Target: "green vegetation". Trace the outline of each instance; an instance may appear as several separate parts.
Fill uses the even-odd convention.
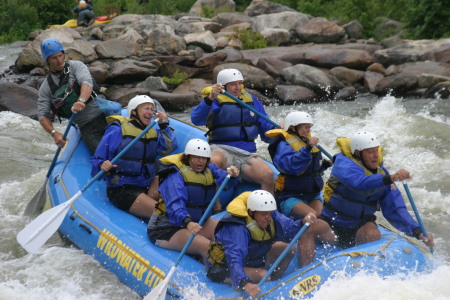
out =
[[[173,85],[178,85],[187,79],[189,76],[188,74],[184,72],[180,72],[178,68],[172,75],[174,77],[170,78],[166,76],[163,76],[162,79],[165,83]]]
[[[250,29],[245,29],[239,30],[238,28],[234,28],[234,34],[228,36],[229,39],[236,38],[242,42],[243,48],[244,50],[253,49],[267,48],[268,46],[267,41],[260,33],[256,33],[254,32]]]
[[[382,0],[272,0],[272,1],[292,8],[300,12],[319,17],[324,17],[331,20],[338,20],[343,24],[355,20],[359,21],[364,27],[365,38],[373,37],[380,39],[384,37],[378,35],[377,27],[381,17],[388,18],[405,23],[404,33],[406,37],[417,39],[428,39],[450,37],[450,11],[448,7],[448,0],[392,0],[388,1]],[[26,40],[30,32],[37,29],[43,29],[52,24],[62,24],[72,17],[71,8],[76,5],[76,0],[0,0],[0,43],[7,43],[19,40]],[[146,0],[94,0],[94,12],[98,15],[106,15],[112,7],[120,9],[120,13],[139,14],[153,14],[174,15],[188,12],[197,0],[166,0],[162,1]],[[252,0],[235,0],[236,11],[241,12],[245,10]],[[213,13],[211,9],[205,8],[202,14],[207,17],[212,17]],[[261,46],[254,44],[259,42],[253,40],[249,48]]]

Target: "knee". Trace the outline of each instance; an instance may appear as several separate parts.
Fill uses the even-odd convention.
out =
[[[381,239],[381,234],[379,230],[373,230],[369,232],[366,235],[367,242],[376,241]]]
[[[361,232],[358,232],[356,236],[356,240],[357,244],[362,244],[374,241],[380,240],[381,238],[381,234],[378,228],[369,228],[371,229],[367,229]]]
[[[265,167],[260,168],[261,173],[261,178],[263,182],[268,183],[274,183],[274,174],[273,170],[269,167],[267,166],[263,166]]]
[[[210,162],[214,164],[220,168],[221,169],[226,169],[227,167],[227,161],[225,156],[222,152],[218,151],[213,151],[211,155],[211,157]]]

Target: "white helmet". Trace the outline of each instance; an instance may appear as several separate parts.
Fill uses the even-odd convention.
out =
[[[277,209],[276,203],[275,199],[272,194],[264,190],[254,190],[249,196],[247,202],[247,209],[253,211],[273,211]]]
[[[284,126],[285,130],[289,129],[290,126],[296,126],[300,124],[313,124],[313,120],[311,116],[308,113],[300,111],[296,111],[288,114],[286,117]]]
[[[241,80],[242,81],[244,80],[243,77],[242,73],[239,70],[235,69],[224,69],[219,72],[217,76],[217,83],[223,85],[224,87],[227,83]]]
[[[366,131],[361,131],[354,134],[351,138],[351,151],[353,155],[356,150],[361,151],[365,149],[376,147],[381,145],[380,141],[379,140],[373,133]]]
[[[203,157],[210,158],[211,154],[211,150],[210,146],[206,141],[199,139],[192,139],[186,144],[184,153],[187,155],[193,155]]]
[[[131,114],[132,110],[136,109],[140,104],[146,103],[150,103],[154,105],[156,105],[155,104],[152,98],[146,95],[137,95],[129,101],[127,108],[128,110],[128,116],[131,117]]]

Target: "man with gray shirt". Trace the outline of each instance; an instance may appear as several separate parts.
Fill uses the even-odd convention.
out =
[[[95,152],[96,148],[102,137],[106,126],[106,121],[105,116],[97,105],[93,91],[94,82],[88,68],[83,62],[71,60],[66,61],[63,46],[57,39],[49,38],[42,42],[41,47],[44,62],[48,68],[50,72],[42,84],[39,90],[38,101],[38,116],[41,126],[54,138],[55,144],[62,148],[65,144],[62,133],[55,130],[52,123],[55,115],[61,120],[61,118],[70,118],[73,113],[77,113],[74,122],[80,129],[83,139],[87,145],[91,153]]]

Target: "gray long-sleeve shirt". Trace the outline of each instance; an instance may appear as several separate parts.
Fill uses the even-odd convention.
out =
[[[53,114],[51,108],[51,104],[53,96],[47,79],[46,77],[39,90],[37,105],[39,120],[44,117],[52,120]],[[74,80],[81,86],[83,83],[93,87],[93,81],[88,68],[83,62],[70,60],[68,62],[70,70],[69,76],[69,80]],[[82,112],[78,113],[74,121],[78,126],[82,127],[102,113],[96,102],[92,100],[87,103],[85,108]],[[56,75],[51,74],[52,78],[55,83],[59,86],[60,78]]]

